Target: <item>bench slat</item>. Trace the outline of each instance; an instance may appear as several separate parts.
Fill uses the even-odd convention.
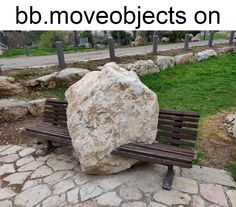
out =
[[[178,121],[183,121],[194,122],[198,122],[199,120],[198,118],[194,118],[193,116],[193,118],[184,116],[174,116],[159,114],[159,119],[173,120]]]
[[[60,132],[57,133],[49,131],[45,129],[37,129],[29,128],[25,131],[28,131],[32,132],[41,133],[47,135],[54,136],[62,138],[71,140],[70,136],[62,134],[58,133]]]
[[[161,114],[174,115],[188,116],[193,117],[198,117],[199,119],[200,115],[200,114],[196,112],[188,112],[180,111],[176,111],[165,109],[160,109],[159,113]]]
[[[43,125],[38,125],[30,128],[28,129],[39,130],[37,131],[42,130],[44,130],[53,132],[62,134],[68,136],[69,136],[69,130],[68,132],[67,128],[63,128],[65,129],[61,128],[61,129],[53,126],[53,125],[48,126],[45,124]]]
[[[177,138],[187,140],[192,140],[192,141],[196,140],[196,136],[190,135],[188,133],[188,135],[181,133],[174,133],[166,131],[158,131],[157,136],[160,137],[166,137]]]
[[[181,128],[177,127],[170,126],[160,125],[162,124],[158,125],[158,129],[164,130],[172,132],[177,132],[183,134],[181,133],[188,135],[188,134],[196,137],[197,135],[197,131],[186,129]]]
[[[158,126],[161,125],[177,126],[181,127],[194,128],[198,128],[198,124],[189,123],[179,122],[170,121],[162,120],[158,120]]]
[[[172,144],[179,145],[194,146],[195,144],[191,142],[179,140],[177,139],[168,138],[164,137],[165,138],[161,137],[158,137],[158,141],[167,143]]]

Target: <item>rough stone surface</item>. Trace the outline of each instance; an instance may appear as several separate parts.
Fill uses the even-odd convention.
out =
[[[77,158],[80,162],[83,172],[91,174],[112,174],[130,168],[136,161],[132,159],[109,155],[112,150],[122,145],[133,142],[140,142],[151,143],[156,139],[159,106],[158,107],[156,94],[142,84],[138,77],[134,72],[125,70],[114,63],[108,63],[101,71],[91,72],[85,75],[84,78],[73,85],[66,91],[66,98],[68,102],[67,116],[68,118],[68,127]]]
[[[35,160],[34,157],[30,156],[26,156],[26,157],[20,159],[16,162],[16,166],[18,166],[18,167],[26,164],[31,162]]]
[[[175,190],[168,191],[164,190],[161,190],[156,193],[155,193],[153,197],[155,201],[162,203],[164,203],[168,205],[180,205],[180,204],[184,205],[188,205],[191,199],[191,197],[187,194],[179,192]]]
[[[155,65],[154,61],[150,60],[140,60],[138,61],[137,61],[133,63],[124,64],[120,64],[120,67],[122,67],[129,71],[133,71],[137,73],[138,75],[142,75],[147,74],[156,73],[160,72],[159,68]]]
[[[200,192],[203,197],[204,198],[209,201],[216,204],[221,206],[228,207],[228,205],[223,188],[221,187],[223,186],[212,184],[201,184],[200,187]]]
[[[145,202],[141,202],[140,201],[136,202],[130,202],[122,204],[122,207],[147,207],[147,206]]]
[[[170,56],[157,56],[156,60],[156,64],[160,69],[164,70],[169,67],[173,67],[175,64],[175,58]]]
[[[6,163],[10,163],[14,162],[19,159],[19,158],[18,154],[9,154],[11,155],[7,155],[5,156],[0,158],[0,164],[2,162]]]
[[[218,54],[213,50],[204,50],[206,51],[202,51],[195,54],[196,57],[198,61],[200,61],[208,58],[212,56],[216,56]]]
[[[3,200],[5,201],[0,201],[0,206],[5,207],[12,207],[13,206],[11,201],[9,200]]]
[[[12,164],[5,164],[1,166],[0,167],[0,176],[5,175],[3,174],[11,173],[15,172],[14,165]]]
[[[48,197],[51,193],[50,189],[45,185],[38,185],[38,186],[31,188],[22,192],[15,197],[15,205],[18,206],[31,207]]]
[[[79,193],[80,189],[81,188],[77,187],[73,189],[68,191],[67,194],[67,199],[69,203],[74,203],[72,204],[77,203],[79,202]]]
[[[60,194],[65,192],[69,190],[70,189],[71,189],[75,186],[74,182],[70,179],[66,179],[68,180],[64,180],[59,182],[55,185],[54,185],[53,189],[53,193],[56,194]]]
[[[205,203],[203,199],[199,196],[193,196],[193,198],[192,202],[191,207],[204,207],[205,205]]]
[[[231,203],[232,207],[236,207],[236,190],[229,190],[225,193],[227,193],[227,197],[228,196]]]
[[[47,176],[52,174],[54,172],[47,166],[42,166],[40,167],[36,170],[35,170],[31,176],[31,178],[39,178]]]
[[[30,154],[31,154],[36,151],[34,148],[29,147],[19,152],[19,155],[22,157],[24,157]]]
[[[63,203],[66,203],[65,198],[65,194],[60,194],[62,195],[55,195],[50,197],[46,199],[42,202],[42,207],[59,207],[63,205]]]
[[[177,177],[177,175],[174,179],[172,188],[177,190],[192,194],[197,194],[198,192],[198,186],[196,181],[191,179],[182,177]]]
[[[18,169],[19,172],[26,171],[30,171],[35,170],[39,167],[43,165],[43,162],[37,161],[33,161],[31,162],[26,164],[22,166]]]
[[[120,192],[119,193],[121,197],[125,200],[141,200],[143,196],[141,191],[137,188],[133,187],[128,187],[124,185],[125,186],[121,186],[120,188]]]
[[[86,73],[90,72],[90,71],[86,69],[76,68],[68,68],[59,72],[56,77],[56,86],[59,87],[68,87],[70,86],[82,78]]]
[[[166,207],[166,205],[161,204],[154,202],[149,202],[151,203],[147,206],[150,207]],[[202,205],[202,207],[203,207],[203,206]]]
[[[1,152],[0,151],[0,155],[5,155],[14,154],[23,148],[20,146],[19,146],[14,145],[10,147]]]
[[[227,130],[232,137],[235,138],[236,138],[236,113],[232,113],[234,114],[229,114],[226,118],[226,124]]]
[[[54,73],[47,75],[31,80],[26,83],[26,86],[29,87],[36,87],[51,88],[55,88],[56,86],[56,76],[58,73],[59,72],[54,72]]]
[[[116,195],[116,192],[109,192],[107,193],[106,193],[102,195],[97,198],[96,199],[96,200],[98,204],[98,205],[105,206],[115,206],[113,207],[119,206],[122,200]]]
[[[7,199],[5,198],[10,198],[16,195],[16,193],[9,187],[5,187],[7,188],[1,188],[0,191],[0,200]]]
[[[230,54],[231,53],[235,51],[236,49],[235,47],[228,46],[230,47],[225,47],[217,49],[216,51],[218,55]]]
[[[17,83],[16,83],[14,78],[5,76],[0,76],[0,98],[12,96],[22,92],[22,87]]]
[[[4,178],[3,180],[9,182],[8,186],[9,185],[18,184],[23,184],[23,183],[26,179],[32,172],[24,172],[22,173],[18,173],[12,174]]]
[[[39,179],[35,179],[27,181],[24,185],[22,189],[23,190],[25,190],[36,186],[42,183],[42,179],[40,177]]]
[[[51,167],[54,171],[63,170],[70,170],[74,168],[75,166],[75,164],[68,162],[64,162],[63,160],[52,158],[50,158],[47,162],[48,166]]]
[[[104,192],[104,190],[100,187],[96,185],[88,183],[89,184],[86,184],[82,186],[81,185],[80,193],[80,197],[82,202],[93,198],[97,196],[98,196]]]
[[[192,54],[194,53],[187,53],[189,54],[184,54],[175,56],[175,63],[178,64],[184,64],[188,62],[192,62],[196,61],[196,57]]]

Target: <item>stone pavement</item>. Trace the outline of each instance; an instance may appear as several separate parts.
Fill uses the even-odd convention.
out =
[[[133,207],[161,207],[170,206],[215,207],[219,206],[224,207],[236,207],[236,186],[232,179],[226,171],[211,168],[195,166],[191,169],[184,169],[176,168],[176,175],[171,192],[162,190],[162,182],[166,171],[166,167],[158,165],[142,164],[135,166],[131,169],[115,175],[99,176],[86,175],[82,173],[79,165],[72,155],[72,150],[59,148],[53,153],[45,157],[40,157],[38,147],[33,147],[10,145],[0,146],[0,207],[10,207],[14,206],[19,207],[87,207],[110,206]]]
[[[0,61],[1,66],[2,70],[5,70],[17,68],[40,67],[49,66],[58,64],[57,55],[46,55],[48,56],[28,57],[23,56],[25,57],[7,58],[1,58]],[[67,63],[70,63],[78,61],[83,61],[101,59],[110,57],[109,56],[109,52],[106,48],[105,50],[101,50],[86,52],[81,52],[71,53],[65,54],[65,59]],[[151,51],[152,49],[152,45],[147,45],[149,46],[130,47],[126,48],[117,48],[115,52],[117,57],[126,55],[130,55],[145,54]],[[158,50],[160,51],[164,51],[174,49],[178,49],[183,48],[183,43],[176,43],[172,44],[163,44],[158,46]],[[189,47],[198,46],[203,46],[208,44],[208,41],[200,41],[198,42],[190,42]],[[229,41],[226,39],[216,39],[215,41],[214,39],[214,44],[226,43]]]

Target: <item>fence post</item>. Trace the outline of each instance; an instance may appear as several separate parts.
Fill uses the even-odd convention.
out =
[[[156,35],[153,35],[153,55],[157,55],[158,53],[158,39],[159,41],[158,35],[154,34]]]
[[[64,69],[66,64],[65,61],[64,57],[63,46],[61,41],[57,41],[55,44],[56,46],[58,58],[59,65],[60,69]]]
[[[231,31],[230,34],[229,41],[229,45],[233,45],[234,35],[234,31]]]
[[[111,37],[109,37],[108,40],[109,51],[110,59],[111,61],[115,61],[115,48],[114,39]]]
[[[208,42],[208,47],[210,47],[210,49],[213,45],[214,31],[211,31],[210,34]]]
[[[188,50],[189,46],[189,42],[190,38],[189,39],[189,34],[187,34],[189,33],[185,34],[185,39],[184,46],[184,50]]]
[[[27,56],[29,56],[29,50],[27,45],[24,45],[24,54]]]

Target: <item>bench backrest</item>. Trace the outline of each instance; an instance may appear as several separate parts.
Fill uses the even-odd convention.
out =
[[[188,148],[194,146],[197,134],[198,122],[199,122],[200,114],[195,112],[183,112],[168,110],[161,109],[159,113],[159,121],[158,126],[157,141],[167,144]],[[67,119],[66,115],[67,103],[66,101],[61,101],[54,99],[47,99],[45,108],[44,113],[44,121],[51,124],[63,127],[67,127]]]

